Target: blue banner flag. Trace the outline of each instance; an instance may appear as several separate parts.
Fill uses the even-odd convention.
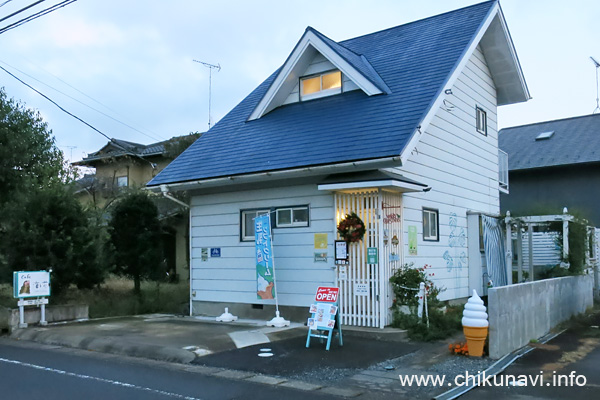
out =
[[[255,219],[255,246],[256,260],[257,282],[257,299],[275,299],[272,251],[270,214],[257,216]]]

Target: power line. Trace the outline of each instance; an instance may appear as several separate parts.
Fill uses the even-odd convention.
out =
[[[50,13],[58,9],[66,6],[78,0],[66,0],[62,2],[48,8],[40,11],[25,18],[8,25],[0,29],[0,34],[1,34],[7,31],[15,28],[33,20]]]
[[[117,147],[121,149],[127,154],[137,157],[144,161],[148,162],[154,169],[157,165],[144,158],[139,154],[135,153],[119,144],[117,140],[110,137],[106,134],[90,124],[74,114],[68,111],[61,106],[53,100],[32,86],[25,82],[15,75],[0,65],[0,69],[1,69],[15,79],[32,90],[40,95],[53,104],[63,112],[79,121],[98,133],[107,139]]]
[[[14,16],[20,13],[25,11],[30,8],[45,1],[46,0],[39,0],[35,2],[7,16],[0,19],[0,23],[1,22]],[[5,2],[3,5],[6,4]]]
[[[153,140],[158,141],[166,140],[161,137],[154,137],[145,133],[134,127],[113,117],[112,116],[85,103],[72,96],[61,91],[48,84],[47,84],[36,78],[1,60],[0,59],[0,63],[4,64],[26,76],[57,92],[97,112],[111,119],[116,122],[133,130]]]
[[[20,56],[21,58],[50,75],[59,81],[82,95],[91,100],[95,103],[103,107],[116,115],[121,117],[126,118],[128,117],[126,116],[88,95],[74,86],[65,81],[58,76],[47,70],[39,65],[37,65],[32,61],[26,58],[27,57]],[[165,140],[162,136],[144,126],[139,126],[147,133],[154,135],[155,139],[157,136],[161,140]],[[14,69],[25,74],[24,72],[20,71],[16,68],[11,66]],[[143,134],[145,134],[134,128],[131,128]],[[44,84],[44,83],[32,77],[34,79]],[[4,62],[5,65],[10,65]],[[146,136],[151,137],[150,134]],[[50,85],[45,84],[46,86]]]
[[[0,8],[1,7],[7,4],[13,0],[7,0],[5,1],[4,2],[0,4]]]

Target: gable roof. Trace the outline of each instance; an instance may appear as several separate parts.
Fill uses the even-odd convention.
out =
[[[220,121],[151,181],[148,186],[187,182],[191,185],[195,182],[255,174],[399,157],[435,109],[446,85],[452,84],[459,70],[492,23],[499,20],[501,27],[505,26],[498,3],[494,0],[344,41],[335,42],[311,28],[304,32],[317,38],[333,52],[360,71],[360,75],[374,84],[379,76],[389,90],[384,94],[370,96],[359,90],[278,107],[254,120],[249,119],[283,71],[282,67],[276,71]],[[514,65],[520,71],[517,58],[506,60],[505,48],[512,49],[512,41],[491,52],[492,61],[499,56],[506,65]],[[511,101],[524,101],[530,98],[523,80],[520,97],[515,95]],[[506,34],[495,42],[509,40]]]
[[[509,171],[595,162],[600,162],[600,114],[589,115],[542,122],[527,125],[505,128],[499,131],[499,148],[508,153],[509,165]],[[539,135],[548,132],[555,132],[548,139],[535,140]]]
[[[288,57],[283,66],[278,69],[276,75],[250,115],[248,120],[256,120],[276,108],[282,105],[303,74],[315,55],[319,52],[369,96],[390,92],[389,88],[363,55],[359,55],[330,39],[313,28],[309,26]]]

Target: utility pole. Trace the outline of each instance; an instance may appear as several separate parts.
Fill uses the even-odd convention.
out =
[[[596,107],[593,112],[594,115],[597,111],[600,111],[600,104],[599,85],[598,71],[600,68],[600,63],[590,56],[591,61],[594,63],[596,70],[596,78],[597,90]]]
[[[209,68],[209,94],[208,115],[208,127],[210,130],[211,124],[211,102],[212,80],[212,69],[216,69],[218,73],[221,69],[220,64],[215,65],[200,61],[194,59],[193,61],[201,64],[208,68]]]

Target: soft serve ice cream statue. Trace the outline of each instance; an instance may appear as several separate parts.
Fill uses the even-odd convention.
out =
[[[473,295],[468,300],[464,308],[462,321],[463,329],[465,335],[470,356],[477,356],[481,357],[483,354],[483,349],[488,331],[488,316],[484,303],[477,294],[476,290],[473,290]]]

